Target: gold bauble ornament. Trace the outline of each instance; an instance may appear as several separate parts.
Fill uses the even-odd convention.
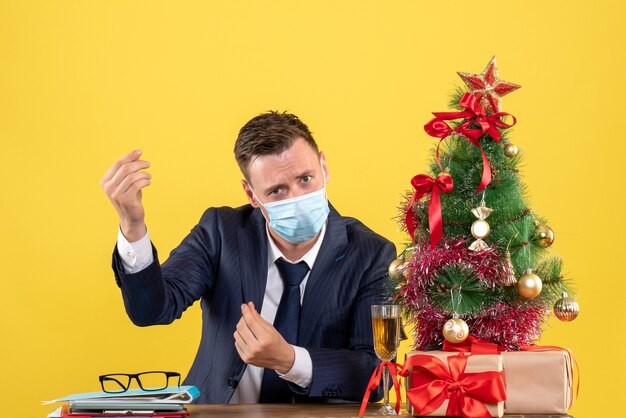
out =
[[[527,269],[523,275],[518,279],[517,287],[520,295],[525,298],[530,299],[534,298],[540,294],[542,290],[542,282],[539,276],[533,273],[531,269]]]
[[[555,238],[555,234],[553,230],[546,224],[540,224],[536,228],[534,240],[537,244],[543,247],[548,247],[553,244]]]
[[[507,157],[512,158],[518,155],[519,150],[517,146],[511,143],[507,143],[504,147],[504,153]]]
[[[444,338],[448,341],[452,343],[461,343],[468,337],[469,333],[469,328],[466,322],[459,318],[455,317],[447,321],[444,325],[442,331]]]
[[[400,258],[393,260],[390,264],[388,268],[388,273],[391,278],[398,280],[402,278],[404,273],[405,265],[404,260]]]
[[[566,322],[572,321],[578,317],[579,311],[579,304],[564,291],[562,298],[558,300],[555,304],[553,308],[555,316],[560,320]]]

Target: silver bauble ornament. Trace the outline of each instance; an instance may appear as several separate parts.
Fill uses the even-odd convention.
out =
[[[558,300],[555,304],[553,308],[555,316],[560,320],[566,322],[572,321],[578,317],[579,311],[579,304],[564,291],[562,298]]]

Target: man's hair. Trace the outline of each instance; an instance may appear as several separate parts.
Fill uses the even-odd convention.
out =
[[[309,129],[296,115],[285,112],[269,111],[253,118],[242,127],[237,138],[234,149],[235,157],[240,168],[245,177],[249,181],[247,169],[253,160],[259,156],[280,154],[291,146],[296,139],[303,138],[312,148],[315,152],[320,153]]]

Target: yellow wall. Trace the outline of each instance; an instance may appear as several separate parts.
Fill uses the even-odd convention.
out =
[[[571,324],[551,322],[542,342],[572,347],[582,368],[581,396],[571,413],[580,418],[616,411],[624,367],[617,354],[626,341],[622,325],[626,294],[623,270],[623,136],[626,60],[624,47],[626,7],[622,1],[438,1],[227,1],[221,2],[143,1],[0,1],[0,250],[2,297],[0,304],[1,401],[24,411],[19,416],[43,416],[53,408],[39,406],[40,401],[75,392],[98,389],[97,375],[109,372],[171,369],[186,372],[199,342],[199,306],[192,307],[180,321],[168,327],[136,328],[127,319],[109,266],[116,233],[116,216],[97,182],[115,158],[138,146],[152,163],[153,185],[144,193],[151,236],[165,256],[196,223],[205,207],[245,203],[231,149],[239,127],[255,114],[269,109],[292,110],[311,126],[333,172],[328,194],[339,211],[355,216],[400,246],[405,240],[392,219],[412,176],[424,171],[433,141],[421,129],[432,111],[445,111],[449,93],[460,81],[455,71],[480,72],[495,53],[502,78],[524,86],[504,99],[505,109],[519,118],[512,139],[527,155],[523,169],[533,209],[547,218],[558,235],[553,250],[564,258],[566,272],[576,281],[583,313]]]

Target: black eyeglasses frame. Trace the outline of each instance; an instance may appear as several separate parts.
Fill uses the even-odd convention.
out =
[[[101,375],[99,377],[99,381],[101,385],[103,392],[108,393],[123,393],[129,390],[132,380],[135,379],[141,390],[149,392],[162,390],[170,387],[169,382],[171,378],[177,378],[177,387],[180,387],[181,374],[177,372],[165,371],[148,371],[134,374],[122,373],[116,373]],[[141,376],[148,374],[158,374],[156,373],[165,375],[165,386],[156,388],[144,388],[144,387],[141,381]],[[105,381],[111,380],[118,384],[122,390],[107,390],[105,387]],[[123,376],[128,378],[127,383],[124,384],[114,376]]]

